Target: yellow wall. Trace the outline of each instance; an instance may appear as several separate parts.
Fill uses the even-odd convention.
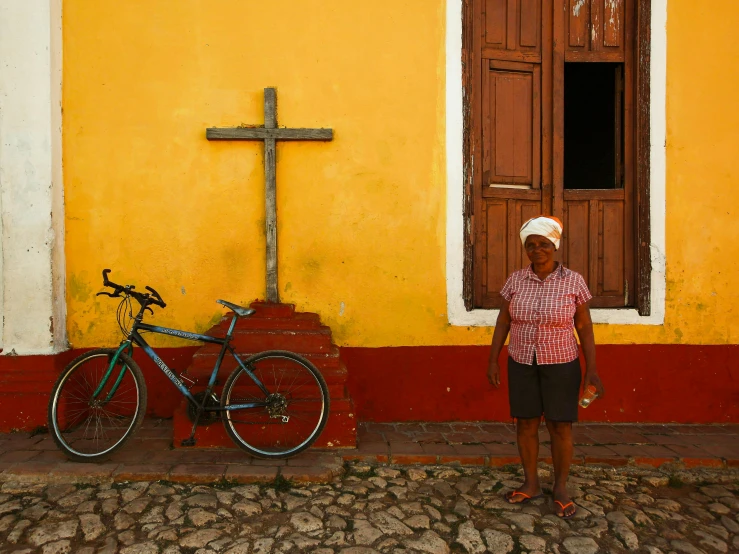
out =
[[[101,285],[100,269],[111,266],[115,282],[153,285],[169,304],[152,322],[205,331],[223,312],[215,298],[245,303],[264,296],[263,179],[260,144],[205,141],[205,127],[262,123],[262,88],[278,87],[278,124],[293,127],[333,127],[333,143],[283,143],[278,146],[278,190],[280,295],[300,310],[318,312],[340,345],[367,346],[488,343],[492,329],[453,328],[447,324],[445,270],[445,8],[443,0],[348,2],[341,0],[270,1],[144,0],[64,0],[64,161],[69,337],[73,347],[113,344],[119,339],[114,318],[115,300],[93,297]],[[733,212],[739,200],[734,163],[739,115],[732,109],[736,75],[738,3],[723,0],[724,9],[702,10],[689,0],[670,0],[668,17],[667,212],[668,298],[666,324],[659,327],[597,326],[598,342],[736,343],[738,241],[726,230],[738,228]]]

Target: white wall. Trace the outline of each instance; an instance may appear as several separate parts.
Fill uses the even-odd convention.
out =
[[[450,324],[462,326],[494,326],[499,310],[466,310],[463,298],[464,228],[465,223],[463,211],[464,193],[462,51],[462,0],[447,0],[446,73],[446,116],[447,184],[446,269],[448,317]],[[651,27],[650,107],[651,125],[650,179],[651,283],[651,316],[640,316],[635,309],[592,309],[591,314],[594,323],[659,325],[664,324],[666,283],[665,278],[665,204],[666,182],[665,144],[666,130],[666,47],[667,0],[651,0]]]
[[[0,0],[0,224],[2,231],[0,237],[0,338],[3,354],[47,354],[66,348],[65,322],[63,194],[61,154],[61,0]]]

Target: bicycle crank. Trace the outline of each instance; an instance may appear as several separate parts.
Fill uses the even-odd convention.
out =
[[[219,421],[221,417],[219,412],[215,411],[203,411],[198,421],[198,426],[206,426]],[[219,400],[215,393],[212,393],[206,402],[204,408],[208,408],[219,407]],[[197,411],[197,407],[191,403],[188,402],[187,413],[188,417],[191,422],[195,421]],[[205,391],[201,391],[192,395],[198,404],[202,403],[205,396]]]

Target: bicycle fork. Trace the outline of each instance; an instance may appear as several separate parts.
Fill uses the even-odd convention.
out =
[[[181,446],[186,447],[196,445],[195,435],[198,423],[201,416],[205,410],[205,406],[209,399],[217,379],[217,375],[231,339],[238,318],[235,314],[227,332],[226,339],[222,347],[216,362],[214,370],[210,378],[201,404],[196,404],[197,408],[193,423],[190,437],[181,441]]]
[[[122,353],[132,356],[133,352],[133,344],[129,341],[123,341],[109,363],[109,367],[92,395],[92,401],[97,407],[105,405],[113,396],[117,390],[126,372],[126,365],[118,359]],[[122,365],[119,375],[104,399],[100,400],[97,398],[104,388],[108,380],[111,376],[116,365]]]

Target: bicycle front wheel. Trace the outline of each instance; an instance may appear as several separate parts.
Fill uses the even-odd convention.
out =
[[[142,372],[135,362],[127,355],[121,354],[111,373],[107,373],[116,349],[97,349],[89,352],[72,361],[64,370],[53,387],[48,409],[48,426],[56,445],[73,461],[87,462],[98,461],[107,457],[120,448],[140,425],[146,409],[147,393]]]
[[[256,457],[277,459],[290,457],[308,448],[320,434],[327,421],[330,401],[325,381],[319,371],[308,360],[291,352],[279,351],[268,351],[252,356],[243,362],[252,373],[254,378],[240,367],[231,374],[224,386],[221,403],[226,431],[237,445]],[[238,408],[240,404],[258,403],[258,407]]]

